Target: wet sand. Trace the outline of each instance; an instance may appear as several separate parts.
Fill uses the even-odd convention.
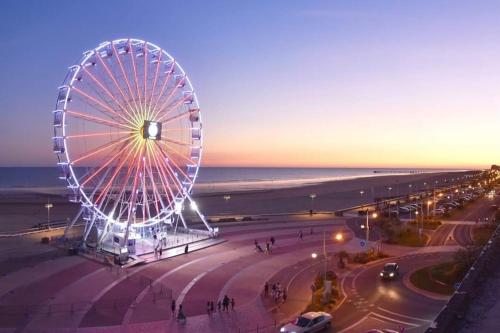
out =
[[[377,198],[402,195],[406,195],[425,188],[424,182],[428,183],[427,188],[431,189],[437,179],[441,187],[451,183],[451,179],[475,172],[448,172],[405,175],[388,175],[327,182],[319,184],[290,188],[256,191],[215,193],[193,193],[201,211],[207,216],[220,215],[250,215],[304,212],[312,208],[318,211],[332,211],[372,202]],[[47,224],[47,210],[44,206],[49,198],[54,207],[50,210],[51,221],[66,221],[74,217],[80,206],[76,204],[68,202],[67,198],[61,195],[18,190],[12,191],[4,191],[0,192],[0,232],[10,232],[31,227],[39,223]],[[315,192],[316,198],[312,201],[308,195]],[[224,195],[231,195],[229,200],[224,199]],[[389,192],[388,187],[393,187]],[[365,192],[361,196],[360,191]]]

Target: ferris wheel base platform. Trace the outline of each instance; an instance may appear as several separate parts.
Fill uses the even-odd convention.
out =
[[[153,253],[147,253],[139,255],[130,255],[129,260],[126,264],[121,267],[127,268],[150,263],[171,258],[182,255],[186,255],[185,250],[186,243],[178,246],[164,249],[161,256],[157,253],[156,255]],[[192,252],[198,251],[204,249],[226,242],[228,240],[216,238],[207,239],[196,241],[188,244],[188,251],[187,255]]]

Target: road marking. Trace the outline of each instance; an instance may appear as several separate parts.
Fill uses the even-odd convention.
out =
[[[194,285],[199,280],[209,272],[207,271],[204,272],[198,275],[187,285],[186,286],[179,295],[177,299],[176,304],[182,305],[182,303],[186,295],[189,291]]]
[[[160,284],[162,280],[176,272],[188,266],[205,259],[204,256],[200,258],[196,259],[183,264],[175,268],[168,271],[159,277],[154,280],[153,286]],[[148,293],[150,290],[149,286],[144,288],[142,292],[138,295],[134,301],[135,304],[139,304],[142,300]],[[133,314],[134,309],[131,307],[129,307],[122,321],[122,324],[128,324]],[[173,300],[174,295],[171,295]]]
[[[337,333],[342,333],[347,332],[358,325],[369,317],[370,313],[369,313],[363,317],[359,320],[355,322],[355,323],[340,331]]]
[[[429,320],[421,318],[404,315],[394,312],[388,310],[380,307],[376,307],[380,310],[394,315],[410,319],[412,319],[420,321],[429,322],[430,322],[431,324],[432,320]]]
[[[411,326],[416,327],[420,326],[420,325],[408,322],[403,321],[393,318],[389,317],[373,312],[369,313],[374,316],[381,317],[379,318],[385,319],[389,321],[394,322]]]

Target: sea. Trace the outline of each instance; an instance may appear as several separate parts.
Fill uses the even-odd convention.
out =
[[[457,169],[397,168],[313,168],[253,167],[201,167],[194,188],[195,192],[214,192],[235,191],[256,190],[291,187],[314,184],[330,181],[387,175],[399,175],[421,173],[459,171],[466,171]],[[24,190],[46,192],[57,192],[65,189],[65,181],[58,178],[59,170],[55,167],[0,167],[0,191]]]

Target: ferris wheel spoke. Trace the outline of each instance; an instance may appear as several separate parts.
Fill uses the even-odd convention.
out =
[[[147,86],[148,66],[147,62],[148,58],[148,49],[146,44],[144,43],[144,69],[143,68],[144,74],[144,79],[143,86],[144,92],[143,90],[144,102],[144,109],[143,107],[144,113],[144,117],[146,120],[147,116]]]
[[[108,88],[106,88],[104,84],[98,79],[89,71],[84,67],[83,68],[84,70],[87,75],[106,93],[115,103],[118,107],[126,113],[130,120],[134,119],[133,118],[129,112],[128,113],[127,107],[123,106],[114,95],[114,94],[110,92]],[[107,65],[104,65],[106,71],[113,81],[123,97],[124,97],[123,93],[121,89],[116,81],[115,77],[113,75],[107,67]],[[127,106],[129,106],[128,103]]]
[[[128,159],[132,152],[134,155],[133,161],[134,160],[138,153],[139,149],[138,149],[140,145],[137,142],[133,149],[129,150],[125,158],[121,161],[119,165],[116,169],[112,176],[105,186],[103,191],[101,191],[101,192],[96,200],[97,204],[103,196],[103,195],[109,191],[109,189],[113,183],[117,175],[121,170],[125,163]],[[127,170],[131,169],[130,168],[130,163],[129,165]],[[127,182],[124,182],[124,186],[125,184]]]
[[[168,171],[168,168],[165,161],[163,160],[161,156],[159,156],[157,152],[153,149],[152,151],[152,155],[156,162],[156,168],[160,171],[162,176],[163,176],[162,181],[163,184],[163,178],[165,179],[166,185],[164,183],[163,185],[168,191],[170,194],[173,202],[175,198],[175,196],[170,186],[170,178],[173,182],[173,186],[174,184],[176,186],[178,191],[182,194],[182,190],[174,180]],[[167,173],[165,173],[165,170],[167,170]]]
[[[176,85],[170,92],[164,101],[158,109],[153,114],[153,119],[160,115],[162,111],[163,110],[168,109],[168,105],[167,105],[170,101],[172,97],[177,91],[179,88],[180,87]]]
[[[126,142],[122,148],[116,153],[112,154],[111,158],[110,158],[98,169],[95,172],[88,174],[86,180],[80,183],[82,187],[86,185],[86,184],[115,160],[122,155],[122,153],[134,142],[132,141],[128,142]]]
[[[138,176],[140,167],[141,156],[143,152],[144,148],[145,145],[141,145],[140,152],[137,159],[137,164],[136,164],[132,190],[130,200],[129,202],[128,213],[127,223],[130,224],[131,218],[132,213],[136,214],[136,209],[137,209],[136,205],[137,195],[136,189],[137,189]]]
[[[192,143],[183,142],[172,139],[167,138],[162,136],[161,138],[163,141],[167,141],[167,142],[183,146],[189,146],[190,148],[191,144]]]
[[[169,82],[173,72],[173,68],[175,67],[175,62],[176,61],[172,62],[172,66],[168,71],[166,78],[164,80],[161,88],[155,103],[152,109],[151,114],[151,119],[154,119],[155,115],[155,112],[158,104],[163,95],[164,91],[166,87]],[[174,91],[176,88],[177,87],[174,87]]]
[[[115,146],[127,140],[129,140],[129,136],[125,136],[100,146],[88,152],[84,155],[72,161],[71,164],[75,164],[79,162],[97,154],[105,150]]]
[[[171,162],[176,168],[185,178],[185,180],[189,182],[189,183],[193,183],[192,182],[188,175],[177,165],[173,159],[168,158],[168,154],[158,145],[159,151],[163,157],[168,159],[168,163],[166,163],[167,166],[173,174],[174,176],[177,174],[176,173],[172,168],[170,165]],[[175,177],[178,181],[182,188],[182,184],[183,185],[177,177]]]
[[[131,134],[135,132],[131,131],[120,131],[118,132],[101,132],[85,134],[81,134],[69,135],[64,138],[69,139],[88,137],[94,137],[110,135],[127,134]]]
[[[151,119],[152,113],[151,107],[155,91],[156,91],[156,88],[159,70],[163,53],[162,54],[161,49],[158,53],[158,57],[157,62],[155,74],[149,102],[147,105],[148,119]]]
[[[163,141],[158,141],[157,144],[163,144],[165,148],[169,150],[171,152],[185,160],[187,163],[192,164],[196,164],[196,162],[190,159],[178,152],[168,145]]]
[[[118,113],[110,107],[98,99],[89,95],[82,90],[76,87],[73,87],[73,91],[74,89],[79,95],[84,97],[89,100],[102,107],[105,110],[101,110],[95,107],[94,108],[101,111],[102,113],[107,114],[107,112],[111,112],[110,113],[118,116],[124,120],[124,121],[129,123],[129,124],[133,125],[133,122],[122,115]],[[117,119],[113,117],[108,114],[111,118],[116,120]]]
[[[122,129],[137,130],[134,127],[126,124],[108,120],[95,116],[84,114],[76,111],[70,110],[66,110],[66,113],[70,115],[74,116],[87,121],[96,123]]]
[[[140,120],[139,119],[139,108],[136,102],[136,100],[132,91],[132,90],[128,76],[125,71],[123,64],[118,53],[114,44],[115,43],[111,43],[113,50],[116,55],[116,58],[118,62],[121,72],[125,80],[126,86],[127,86],[130,97],[130,103],[134,102],[135,108],[134,115],[134,119]]]
[[[152,184],[153,192],[155,199],[155,204],[157,215],[161,214],[158,206],[158,201],[162,207],[163,211],[165,208],[165,206],[162,200],[162,197],[157,188],[154,176],[152,169],[150,151],[151,147],[147,144],[146,151],[146,156],[148,163],[147,162],[149,178]]]
[[[133,50],[130,39],[128,43],[129,45],[129,47],[131,59],[133,70],[135,82],[135,87],[136,85],[138,100],[140,106],[140,104],[141,96],[139,87],[137,69],[135,59],[135,55],[134,55]]]

